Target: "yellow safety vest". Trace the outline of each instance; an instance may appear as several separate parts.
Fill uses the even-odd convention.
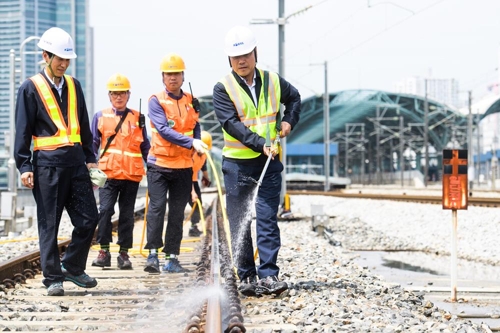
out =
[[[33,82],[43,103],[48,114],[58,129],[58,131],[52,136],[37,137],[33,135],[34,150],[53,150],[65,146],[72,146],[76,143],[81,143],[80,130],[77,114],[77,101],[75,85],[72,77],[68,75],[63,75],[68,87],[68,127],[66,125],[59,106],[49,84],[41,73],[30,78]]]
[[[247,93],[240,85],[232,73],[223,78],[220,82],[223,84],[228,94],[236,109],[241,122],[253,132],[265,138],[269,132],[270,140],[276,139],[276,117],[279,110],[279,106],[281,95],[281,91],[279,81],[279,77],[276,73],[268,72],[269,76],[268,92],[265,94],[264,71],[259,69],[263,84],[258,99],[258,108],[256,108],[251,97]],[[224,143],[223,152],[223,156],[236,159],[249,159],[257,157],[262,153],[253,150],[246,146],[223,130]]]

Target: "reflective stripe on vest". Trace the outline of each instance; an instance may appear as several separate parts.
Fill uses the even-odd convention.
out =
[[[192,138],[194,137],[194,129],[198,123],[199,114],[192,107],[192,96],[185,92],[179,100],[173,100],[164,89],[163,91],[150,97],[156,98],[165,113],[167,121],[167,126],[172,130],[182,135]],[[151,146],[147,160],[154,160],[154,164],[161,167],[175,169],[192,168],[193,162],[193,149],[183,147],[164,139],[155,127],[151,120],[151,129],[152,133],[151,142]]]
[[[272,141],[276,138],[276,117],[279,111],[279,104],[281,93],[279,82],[279,76],[275,73],[269,72],[268,99],[266,103],[263,83],[258,99],[258,108],[256,108],[252,99],[240,85],[232,73],[223,78],[220,82],[224,85],[227,93],[234,105],[241,122],[252,131],[265,138],[268,130]],[[255,158],[262,153],[256,152],[246,146],[223,130],[224,142],[223,155],[230,158],[245,159]],[[264,79],[264,71],[259,70],[262,80]]]
[[[97,128],[101,135],[101,143],[100,152],[101,156],[98,162],[101,170],[105,172],[109,179],[128,180],[136,182],[141,181],[145,173],[142,156],[141,145],[144,142],[143,137],[143,130],[138,126],[139,112],[132,109],[127,113],[125,119],[113,140],[104,154],[102,154],[109,138],[115,134],[115,130],[123,115],[118,116],[112,108],[108,108],[101,111],[102,116],[98,120]]]
[[[80,131],[77,113],[77,105],[76,90],[74,82],[71,76],[63,75],[68,87],[68,126],[66,127],[60,108],[48,83],[41,73],[30,78],[33,82],[49,116],[59,130],[52,136],[44,137],[37,137],[33,136],[34,150],[53,150],[63,146],[71,146],[75,143],[81,143]]]
[[[121,152],[123,151],[116,149],[108,149],[106,152],[106,153],[122,155],[132,157],[137,157],[142,158],[142,153],[136,153],[125,151]]]

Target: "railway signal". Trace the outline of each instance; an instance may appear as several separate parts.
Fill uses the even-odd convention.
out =
[[[443,150],[443,172],[442,199],[443,209],[452,209],[452,229],[451,252],[451,301],[456,303],[457,297],[457,224],[457,210],[466,210],[468,203],[468,151],[466,150]]]

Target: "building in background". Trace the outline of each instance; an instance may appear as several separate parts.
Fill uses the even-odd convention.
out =
[[[425,96],[425,82],[427,79],[427,92],[428,98],[455,108],[458,108],[464,105],[459,98],[459,84],[457,80],[453,79],[446,79],[428,78],[413,76],[404,79],[394,84],[393,87],[394,92],[399,93],[403,93],[421,96]]]
[[[21,71],[16,74],[16,93],[21,82],[40,71],[42,57],[37,46],[38,40],[33,40],[25,44],[22,56],[20,52],[20,46],[26,39],[32,36],[40,37],[50,27],[57,26],[68,32],[74,39],[77,58],[72,61],[67,73],[75,77],[81,82],[85,95],[90,116],[93,116],[93,70],[93,33],[89,25],[89,0],[1,0],[0,5],[0,135],[0,147],[5,147],[6,139],[9,130],[10,108],[10,50],[14,49],[16,53],[16,58],[21,57],[22,61],[16,61],[16,70]]]

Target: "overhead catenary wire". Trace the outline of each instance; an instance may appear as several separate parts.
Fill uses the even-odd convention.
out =
[[[333,62],[339,59],[371,41],[389,31],[405,22],[434,7],[448,0],[439,0],[421,9],[414,12],[414,14],[410,15],[379,31],[367,38],[347,49],[338,54],[332,58],[325,60],[328,62]],[[318,70],[319,68],[315,67],[306,73],[300,76],[295,78],[288,76],[287,79],[291,82],[295,83],[296,81],[300,86],[312,91],[316,95],[320,95],[320,93],[317,93],[314,89],[303,84],[303,78]],[[307,64],[302,65],[290,66],[291,67],[305,66],[309,67],[311,66]],[[316,43],[325,38],[319,38],[313,42]],[[352,17],[354,16],[359,12],[355,11],[351,16]],[[339,27],[333,28],[330,32]]]

